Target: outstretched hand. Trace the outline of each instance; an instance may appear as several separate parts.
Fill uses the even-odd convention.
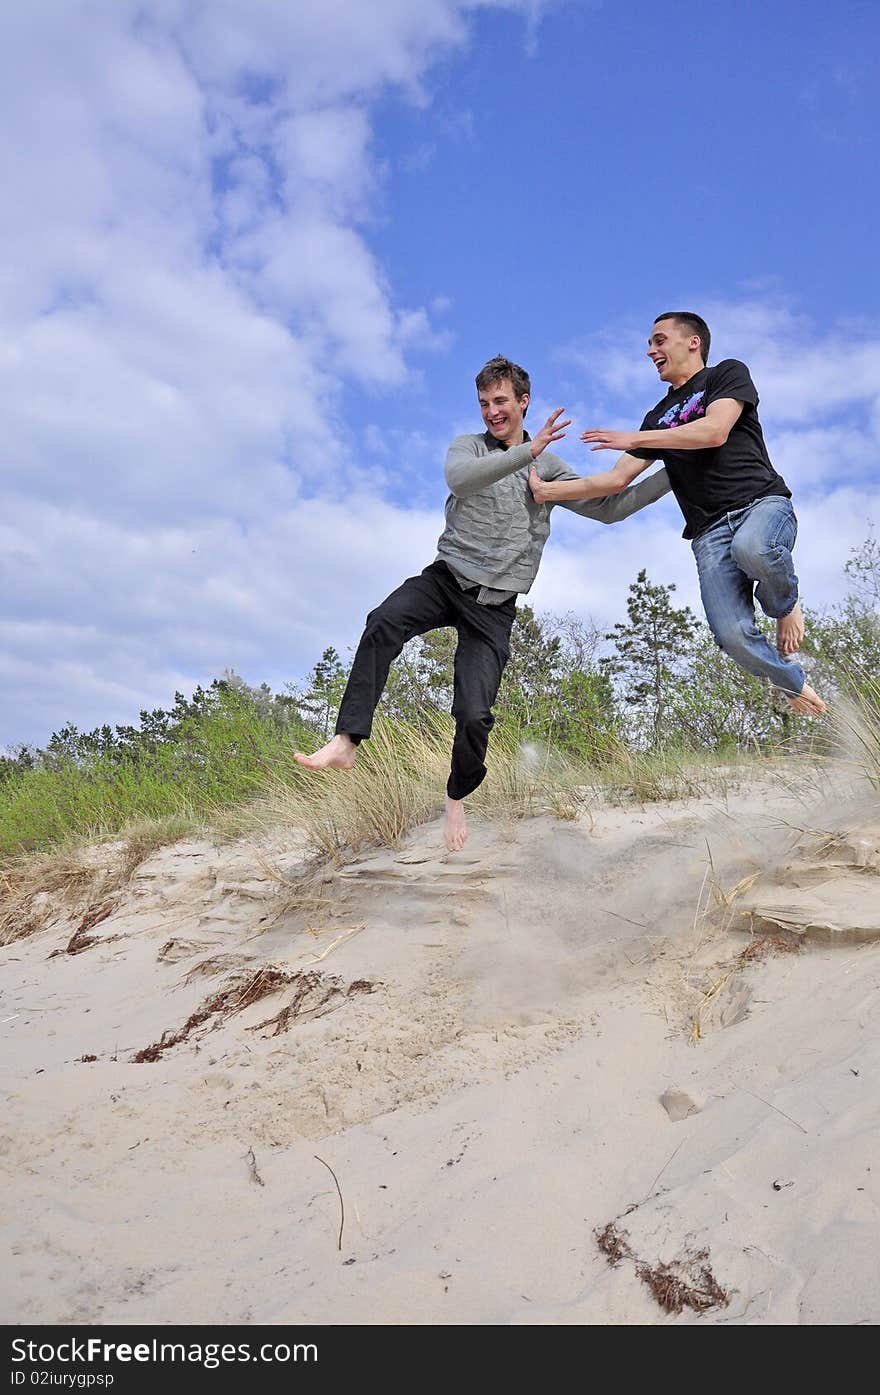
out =
[[[597,428],[584,431],[579,438],[586,443],[590,444],[593,451],[610,449],[622,452],[627,452],[635,448],[637,443],[632,432],[610,430]]]
[[[563,438],[565,434],[565,428],[571,424],[571,418],[559,422],[559,418],[565,409],[561,407],[551,413],[544,425],[531,441],[531,452],[533,459],[537,459],[547,446]]]

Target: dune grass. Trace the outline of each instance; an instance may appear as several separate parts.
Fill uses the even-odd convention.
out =
[[[361,745],[353,772],[312,772],[301,769],[289,752],[279,762],[262,796],[250,806],[231,813],[222,823],[232,831],[289,824],[304,829],[314,850],[331,857],[370,845],[397,845],[411,828],[441,815],[453,733],[452,719],[439,714],[428,723],[417,726],[377,716],[370,741]],[[497,728],[491,740],[491,777],[468,799],[468,810],[478,815],[514,819],[578,802],[585,775],[563,756],[533,744],[524,744],[518,730]]]
[[[33,852],[21,852],[0,864],[0,946],[25,937],[54,917],[60,915],[85,917],[93,914],[99,906],[108,910],[142,862],[158,849],[199,831],[200,826],[187,816],[169,815],[159,819],[139,819],[130,824],[122,837],[112,842],[90,846],[85,841],[68,838],[54,848]]]
[[[708,752],[678,745],[655,749],[642,749],[630,746],[618,736],[610,736],[598,754],[592,769],[592,776],[606,801],[619,804],[670,801],[700,797],[707,794],[725,794],[746,775],[775,762],[776,757],[739,751]]]
[[[880,680],[876,676],[864,673],[855,674],[849,673],[841,687],[841,694],[833,707],[831,725],[839,750],[850,764],[869,781],[876,790],[880,791]]]
[[[417,724],[377,716],[372,737],[361,746],[353,773],[304,771],[292,757],[297,745],[313,746],[314,738],[278,725],[247,705],[232,701],[203,717],[181,740],[124,757],[100,755],[83,762],[60,758],[0,785],[0,867],[24,854],[71,849],[110,839],[126,839],[133,850],[141,840],[148,850],[206,826],[226,836],[275,824],[303,828],[316,851],[328,856],[369,845],[398,844],[410,829],[441,814],[453,734],[452,718],[440,713]],[[622,803],[672,800],[724,792],[755,764],[755,757],[672,748],[659,751],[638,750],[611,735],[591,759],[571,757],[524,734],[518,727],[498,723],[491,738],[488,778],[468,800],[468,810],[480,817],[519,819],[544,810],[562,818],[575,818],[599,801]]]
[[[0,944],[21,937],[59,914],[87,916],[117,894],[145,858],[160,847],[216,826],[224,810],[249,804],[265,788],[279,759],[290,751],[297,728],[280,723],[234,692],[219,693],[209,708],[187,719],[171,740],[76,757],[48,751],[36,767],[6,778],[0,785]]]
[[[378,715],[371,740],[361,746],[355,771],[316,773],[302,769],[292,757],[296,746],[314,747],[315,736],[278,721],[232,693],[192,721],[172,740],[127,755],[101,753],[86,760],[55,757],[0,784],[0,941],[24,933],[47,913],[46,891],[55,906],[112,895],[154,849],[197,831],[220,837],[290,826],[303,832],[317,856],[334,859],[367,846],[398,845],[412,828],[441,815],[453,733],[452,719],[442,714],[412,724]],[[645,751],[630,746],[619,736],[610,736],[588,759],[570,757],[524,734],[518,727],[498,722],[490,744],[488,780],[467,801],[471,816],[515,820],[545,811],[563,820],[577,818],[601,803],[639,803],[726,794],[745,777],[767,769],[783,783],[803,779],[803,761],[782,751],[766,755],[714,753],[678,747]],[[838,751],[844,740],[863,772],[880,789],[880,682],[864,677],[850,686],[851,698],[835,714]],[[94,844],[114,843],[96,871]],[[813,773],[821,767],[815,755],[806,761]]]
[[[25,937],[45,923],[59,905],[75,905],[94,884],[96,870],[87,863],[81,850],[58,849],[46,853],[24,855],[6,862],[0,873],[0,946]]]
[[[377,845],[397,845],[412,828],[441,815],[453,734],[453,721],[441,713],[426,724],[414,725],[377,717],[370,741],[361,745],[353,772],[303,770],[288,752],[278,763],[261,797],[249,806],[231,812],[222,822],[230,833],[287,825],[302,828],[315,851],[334,858],[346,851]],[[723,794],[764,763],[753,755],[711,755],[693,750],[637,751],[613,737],[590,759],[576,759],[524,735],[520,728],[499,724],[493,731],[488,759],[489,776],[467,801],[469,815],[517,821],[543,811],[561,819],[575,819],[601,802],[626,804]]]
[[[212,709],[191,720],[173,741],[141,746],[132,752],[96,754],[84,759],[48,756],[37,767],[9,778],[0,785],[0,861],[29,852],[128,835],[134,826],[190,825],[215,818],[217,811],[245,803],[262,792],[278,760],[290,749],[295,731],[266,718],[255,705],[228,693],[218,699]]]

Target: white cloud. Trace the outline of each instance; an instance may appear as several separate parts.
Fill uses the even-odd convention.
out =
[[[818,324],[776,298],[706,303],[698,308],[712,329],[711,362],[735,357],[748,363],[760,394],[762,422],[813,428],[830,414],[843,410],[864,409],[876,411],[880,395],[880,339],[862,326]],[[642,328],[628,323],[602,330],[580,342],[556,351],[559,364],[572,364],[593,386],[594,392],[615,413],[629,412],[629,421],[639,418],[666,390],[645,355],[648,320]]]
[[[187,689],[231,667],[251,681],[280,685],[303,674],[329,643],[342,650],[356,643],[367,611],[404,578],[430,561],[442,524],[438,510],[401,510],[369,494],[350,494],[343,503],[314,498],[307,506],[267,514],[244,527],[231,518],[204,518],[187,527],[169,525],[145,529],[135,520],[117,523],[72,510],[32,504],[17,511],[21,528],[0,528],[1,583],[10,620],[0,622],[0,647],[6,656],[0,667],[0,721],[10,740],[43,738],[69,718],[84,726],[132,717],[141,707],[167,704],[175,688]]]
[[[331,107],[292,116],[280,122],[275,136],[285,174],[285,192],[295,202],[305,186],[313,198],[323,197],[339,216],[366,211],[365,197],[373,191],[377,176],[369,154],[371,132],[367,111],[361,107]]]
[[[694,605],[698,600],[691,549],[681,538],[682,525],[676,504],[667,497],[620,524],[606,525],[566,513],[561,507],[553,510],[551,536],[537,581],[527,599],[533,607],[561,614],[570,610],[593,617],[604,628],[625,617],[627,591],[640,569],[645,568],[653,582],[675,583],[679,593],[675,603]]]
[[[392,88],[406,101],[426,102],[432,61],[466,43],[478,0],[254,0],[244,8],[237,0],[94,0],[62,6],[39,0],[0,15],[0,67],[8,110],[0,140],[6,172],[0,227],[0,404],[3,410],[7,496],[2,533],[6,662],[1,739],[40,739],[63,721],[121,720],[230,664],[279,681],[301,671],[329,639],[353,640],[352,598],[378,600],[401,571],[428,561],[442,520],[362,495],[364,464],[348,457],[353,425],[343,410],[348,381],[383,386],[401,380],[409,354],[442,351],[450,340],[432,324],[446,306],[398,305],[393,284],[370,248],[368,233],[385,172],[373,139],[372,104]],[[501,0],[501,7],[535,17],[531,0]]]
[[[796,424],[812,429],[830,414],[866,407],[880,401],[880,340],[866,330],[843,325],[816,324],[808,314],[797,312],[785,303],[770,299],[733,304],[726,302],[704,307],[705,316],[713,331],[712,358],[735,357],[748,361],[761,396],[761,417],[768,423]]]
[[[278,684],[305,671],[329,642],[341,649],[356,641],[365,612],[405,575],[429,562],[442,524],[442,443],[431,432],[383,430],[369,404],[353,417],[347,394],[418,379],[418,357],[449,347],[452,304],[442,295],[426,305],[402,303],[370,240],[382,207],[385,171],[374,128],[375,102],[393,92],[403,101],[428,103],[433,62],[468,43],[472,17],[491,0],[152,0],[92,0],[64,5],[36,0],[0,13],[0,68],[8,109],[0,139],[6,170],[0,220],[0,397],[4,426],[5,507],[0,532],[1,740],[41,740],[64,722],[125,721],[227,668]],[[878,347],[866,336],[827,335],[794,361],[802,321],[731,306],[728,333],[739,333],[767,376],[759,384],[768,404],[776,397],[783,452],[808,451],[833,474],[836,448],[828,413],[862,411],[846,449],[863,452],[880,418],[874,391]],[[685,589],[692,566],[672,504],[614,531],[575,519],[557,526],[532,601],[557,610],[580,608],[612,621],[639,566]],[[594,404],[630,408],[650,381],[627,354],[587,353]],[[834,515],[843,531],[866,512],[864,497],[840,491]],[[496,6],[524,16],[527,47],[542,7],[531,0],[497,0]],[[408,484],[408,508],[382,500],[394,475]],[[822,369],[828,344],[839,361]]]
[[[772,434],[773,462],[800,501],[807,493],[824,495],[839,488],[841,484],[867,483],[872,476],[876,480],[880,438],[875,428],[863,428],[849,421],[846,425],[775,430]]]

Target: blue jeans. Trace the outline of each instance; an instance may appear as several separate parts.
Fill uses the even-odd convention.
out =
[[[751,674],[769,679],[772,684],[789,694],[798,695],[806,682],[803,669],[795,660],[784,658],[759,630],[755,618],[754,599],[766,614],[775,620],[790,613],[798,599],[798,583],[791,556],[797,533],[797,522],[790,498],[770,495],[731,512],[692,542],[706,617],[717,643],[737,664]]]

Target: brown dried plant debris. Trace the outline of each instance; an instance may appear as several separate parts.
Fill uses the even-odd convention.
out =
[[[250,1146],[247,1156],[250,1167],[250,1173],[252,1181],[262,1187],[266,1186],[264,1180],[260,1174],[257,1166],[256,1157],[253,1148]]]
[[[293,1000],[284,1006],[276,1016],[253,1026],[248,1030],[257,1031],[274,1026],[273,1036],[277,1036],[289,1030],[292,1023],[297,1020],[317,1017],[342,1005],[342,1001],[357,993],[371,993],[379,986],[367,980],[356,980],[343,990],[339,978],[324,978],[319,972],[301,972]]]
[[[637,1264],[636,1272],[641,1281],[649,1287],[659,1306],[667,1312],[678,1314],[687,1306],[699,1314],[718,1307],[727,1307],[730,1296],[723,1290],[710,1268],[708,1249],[697,1252],[689,1252],[668,1264],[648,1265],[644,1263]]]
[[[88,935],[79,928],[70,939],[66,945],[51,952],[48,957],[49,959],[65,955],[75,955],[95,946],[101,942],[99,937]]]
[[[76,930],[65,947],[52,951],[48,957],[52,958],[61,955],[76,955],[98,944],[108,943],[119,936],[108,936],[102,937],[88,934],[88,931],[108,918],[116,908],[116,901],[106,901],[94,905],[87,910]]]
[[[87,910],[82,919],[76,933],[84,933],[98,925],[111,916],[117,907],[118,902],[114,897],[96,903]]]
[[[729,1296],[718,1282],[711,1269],[708,1248],[697,1251],[686,1249],[680,1256],[668,1263],[650,1264],[638,1257],[631,1248],[628,1232],[618,1229],[616,1222],[612,1221],[594,1231],[595,1241],[613,1268],[626,1258],[633,1263],[637,1277],[649,1288],[654,1299],[664,1311],[678,1315],[686,1306],[699,1314],[715,1308],[728,1306]]]
[[[602,1229],[597,1228],[594,1233],[598,1247],[606,1255],[609,1265],[616,1266],[623,1258],[630,1257],[632,1253],[629,1246],[629,1237],[627,1232],[618,1230],[616,1224],[612,1220]]]
[[[164,1032],[159,1040],[138,1051],[131,1059],[133,1063],[155,1062],[169,1049],[184,1042],[199,1028],[210,1021],[212,1030],[234,1015],[291,985],[295,985],[295,995],[286,1017],[284,1010],[251,1030],[277,1024],[275,1035],[286,1030],[296,1016],[315,1015],[315,1007],[310,1004],[305,1008],[300,1007],[309,994],[319,992],[318,1008],[337,995],[342,1001],[354,991],[366,991],[352,983],[346,991],[341,986],[341,980],[314,972],[291,972],[272,966],[265,966],[248,975],[237,974],[222,988],[208,997],[177,1032]]]
[[[750,962],[758,962],[774,954],[786,954],[799,953],[803,947],[801,943],[795,936],[782,933],[768,933],[755,936],[739,955],[738,963],[741,967]]]
[[[273,994],[294,980],[295,976],[274,967],[263,967],[247,977],[236,976],[225,986],[207,998],[177,1032],[164,1032],[159,1040],[137,1052],[131,1060],[136,1063],[157,1061],[166,1050],[185,1041],[195,1030],[214,1017],[215,1028],[223,1021],[266,996]]]

